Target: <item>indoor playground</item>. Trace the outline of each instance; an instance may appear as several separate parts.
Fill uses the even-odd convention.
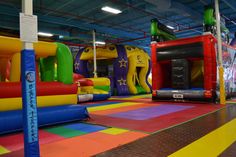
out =
[[[0,157],[88,157],[93,156],[104,157],[236,157],[236,20],[236,2],[232,0],[203,0],[199,1],[189,0],[108,0],[90,1],[86,0],[74,1],[62,0],[58,1],[48,0],[22,0],[21,3],[15,1],[1,0],[0,5]]]

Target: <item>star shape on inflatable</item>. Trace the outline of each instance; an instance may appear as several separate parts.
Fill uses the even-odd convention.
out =
[[[126,67],[127,61],[123,58],[119,61],[120,65],[120,69],[122,67]]]
[[[125,81],[122,77],[120,80],[116,80],[118,81],[120,85],[126,85],[126,79]]]
[[[79,70],[79,66],[80,64],[81,63],[77,62],[74,64],[75,70]]]

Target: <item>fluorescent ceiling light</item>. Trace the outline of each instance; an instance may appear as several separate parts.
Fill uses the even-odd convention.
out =
[[[59,39],[63,39],[65,37],[63,35],[59,35]]]
[[[39,37],[40,36],[44,36],[49,37],[53,36],[53,34],[49,33],[42,32],[38,32]]]
[[[103,45],[107,44],[105,42],[101,41],[97,41],[94,43],[98,44]]]
[[[172,26],[168,25],[166,26],[171,29],[176,29]]]
[[[122,12],[122,11],[108,6],[104,6],[106,7],[102,7],[101,10],[115,14],[118,14]]]

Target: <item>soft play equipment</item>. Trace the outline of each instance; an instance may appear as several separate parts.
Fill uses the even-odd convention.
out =
[[[97,70],[98,76],[103,77],[109,77],[111,84],[111,90],[113,95],[120,95],[139,94],[150,93],[150,86],[148,82],[148,76],[150,72],[150,58],[144,50],[137,47],[131,46],[125,45],[127,46],[119,45],[109,45],[102,47],[97,47],[96,50],[97,66],[98,66]],[[93,76],[92,72],[93,72],[93,47],[87,47],[80,50],[75,57],[74,68],[75,73],[77,73],[89,78]],[[94,87],[97,89],[101,88],[96,85]]]
[[[37,62],[40,62],[40,67],[35,68],[37,72],[36,77],[37,82],[36,84],[37,102],[39,113],[39,126],[57,123],[61,123],[67,121],[81,120],[89,117],[86,107],[77,105],[77,97],[78,85],[73,83],[73,68],[72,57],[69,48],[65,45],[58,43],[39,42],[34,44],[35,53]],[[4,37],[0,36],[0,60],[5,62],[1,62],[0,67],[1,71],[0,72],[1,79],[0,86],[0,133],[11,132],[17,130],[22,129],[22,110],[22,97],[20,77],[20,53],[22,46],[22,42],[16,38]],[[51,63],[50,62],[53,57],[57,63],[57,67],[56,80],[52,79]]]
[[[108,99],[111,96],[110,91],[110,81],[109,79],[104,77],[94,78],[83,78],[85,77],[79,74],[74,74],[74,82],[77,83],[78,87],[78,102],[93,101],[99,101]]]
[[[151,47],[152,55],[152,96],[153,100],[171,100],[180,101],[187,100],[208,101],[215,102],[219,96],[219,76],[217,68],[218,67],[217,58],[217,40],[214,36],[215,30],[214,24],[213,11],[210,7],[206,7],[204,14],[204,30],[209,32],[203,35],[194,37],[173,40],[169,36],[165,36],[166,41],[158,41],[159,38],[154,36],[161,34],[156,33],[156,23],[154,26],[155,21],[152,20],[151,30],[152,38],[152,43]],[[233,39],[231,46],[223,42],[223,61],[225,88],[227,97],[230,97],[236,94],[236,82],[235,78],[236,74],[236,49],[233,47],[235,43],[235,39]],[[227,31],[222,25],[223,32],[227,35]],[[228,41],[226,36],[226,42]]]

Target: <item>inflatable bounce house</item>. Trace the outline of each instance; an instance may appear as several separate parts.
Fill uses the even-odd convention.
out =
[[[36,55],[36,61],[40,63],[36,70],[37,72],[37,91],[38,117],[40,126],[77,120],[87,119],[89,116],[86,108],[77,104],[77,97],[78,85],[73,82],[73,61],[69,48],[63,44],[57,43],[39,42],[34,44],[34,47]],[[22,43],[19,39],[0,36],[0,79],[1,77],[0,86],[0,125],[0,134],[20,130],[22,129],[22,98],[20,76],[20,52],[22,47]],[[56,68],[57,72],[53,73]],[[57,64],[54,64],[54,59]]]
[[[150,93],[150,85],[148,82],[148,76],[150,72],[150,59],[148,55],[144,50],[137,47],[130,46],[116,45],[109,45],[102,47],[96,47],[97,68],[97,73],[99,77],[106,77],[110,79],[111,84],[110,86],[112,95],[122,95],[139,94],[143,94]],[[74,72],[89,78],[93,77],[92,71],[93,73],[93,60],[94,56],[92,47],[87,47],[80,50],[77,54],[75,58],[74,65]],[[100,87],[95,85],[94,88],[100,89]],[[107,86],[103,86],[107,88]]]
[[[173,30],[170,30],[155,19],[152,20],[151,28],[152,40],[151,50],[152,52],[152,96],[153,100],[188,100],[192,100],[215,101],[219,95],[219,79],[217,57],[217,40],[215,37],[215,25],[214,12],[212,7],[205,7],[204,18],[204,31],[207,32],[200,36],[181,39],[174,39]],[[225,26],[222,24],[222,35],[225,42],[223,45],[223,62],[225,86],[227,97],[230,97],[236,94],[236,59],[236,50],[233,46],[236,40],[232,40],[231,45],[228,45],[228,32]]]

